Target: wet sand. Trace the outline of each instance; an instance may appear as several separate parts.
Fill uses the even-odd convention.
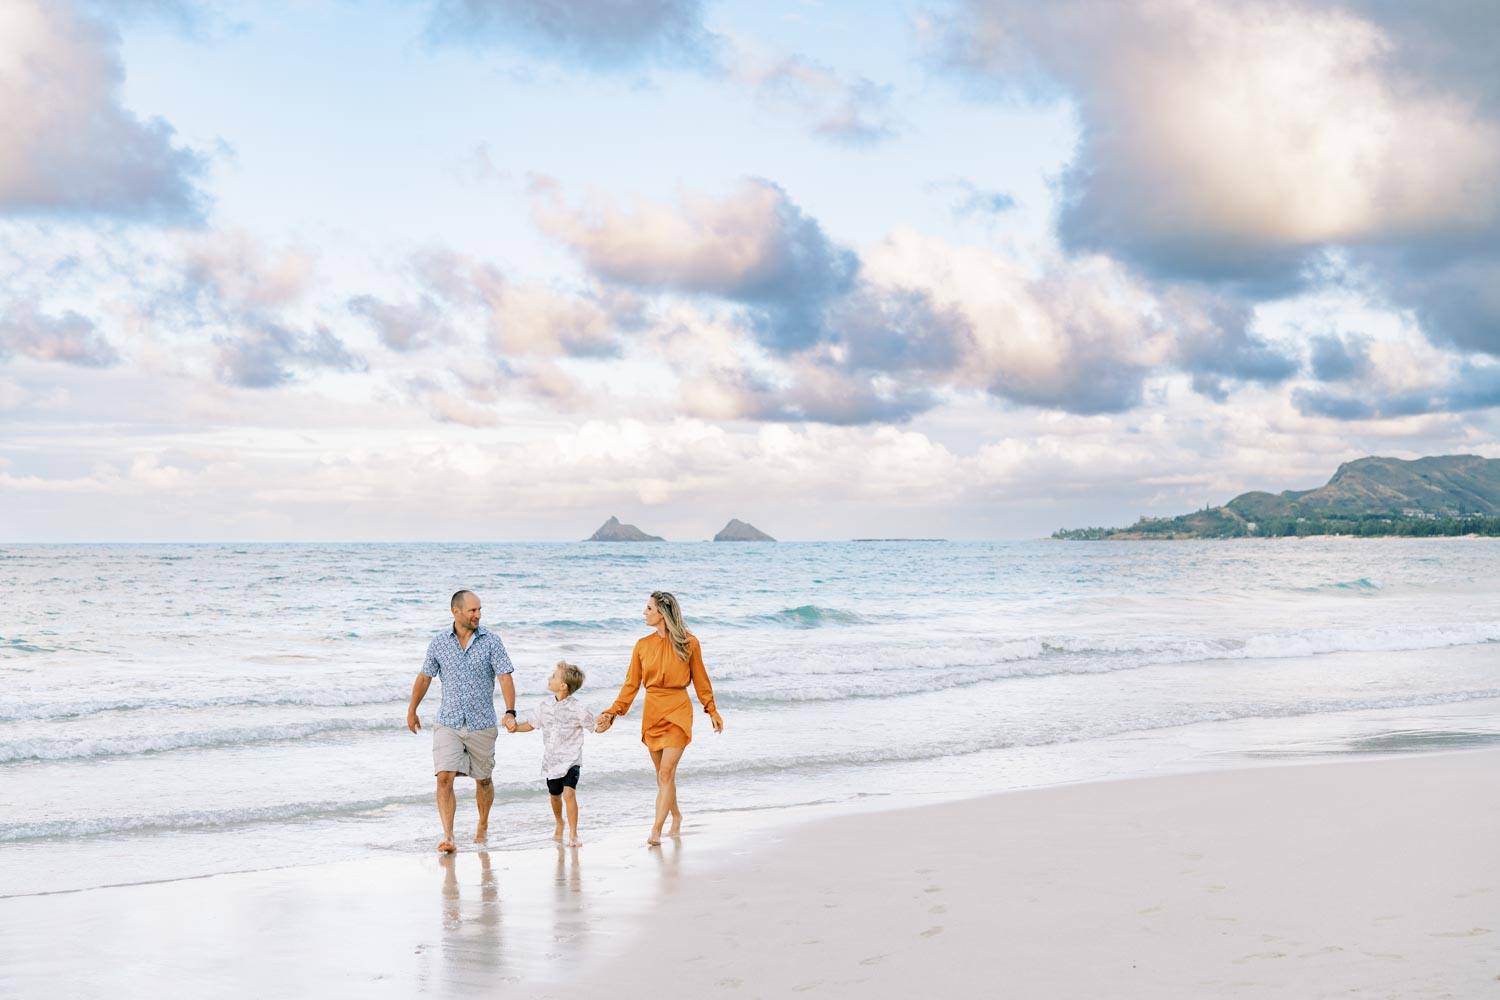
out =
[[[724,815],[703,817],[681,840],[651,851],[621,833],[579,848],[461,853],[449,862],[426,854],[0,900],[0,996],[461,996],[508,987],[531,996],[704,997],[1001,995],[1023,997],[1500,997],[1500,751],[1487,750],[1180,775],[1043,789],[885,812],[746,824]]]

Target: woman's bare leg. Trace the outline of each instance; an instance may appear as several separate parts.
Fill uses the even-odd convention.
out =
[[[659,751],[652,751],[653,760],[656,766],[658,788],[654,821],[648,841],[648,845],[656,845],[660,843],[663,827],[669,815],[675,816],[680,825],[680,814],[676,807],[675,779],[678,764],[685,748],[665,748]]]

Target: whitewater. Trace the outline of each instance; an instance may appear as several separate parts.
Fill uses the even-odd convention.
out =
[[[952,542],[1,546],[0,563],[0,896],[61,891],[430,849],[435,829],[428,736],[405,731],[405,702],[429,637],[448,622],[448,594],[464,586],[482,595],[485,625],[501,634],[514,660],[521,707],[541,699],[551,664],[564,656],[589,674],[579,697],[596,710],[614,700],[649,591],[673,590],[701,641],[727,728],[720,737],[701,724],[683,765],[679,793],[691,821],[714,822],[811,803],[847,808],[1223,764],[1471,746],[1500,741],[1500,539],[1289,539],[1221,542]],[[587,830],[645,825],[652,781],[637,731],[639,707],[608,734],[589,738],[580,796]],[[500,736],[490,848],[525,847],[545,838],[552,825],[538,773],[540,738]],[[471,784],[461,781],[459,831],[472,826]],[[431,724],[441,692],[435,687],[421,713]]]

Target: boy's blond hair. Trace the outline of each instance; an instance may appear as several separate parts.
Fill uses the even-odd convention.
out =
[[[586,675],[576,666],[564,660],[559,660],[556,666],[562,671],[562,679],[570,695],[582,687]]]

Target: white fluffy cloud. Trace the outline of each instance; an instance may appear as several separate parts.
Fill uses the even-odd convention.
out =
[[[1238,279],[1286,277],[1309,248],[1482,231],[1500,212],[1500,127],[1472,97],[1404,73],[1394,56],[1401,41],[1344,6],[1282,0],[1154,0],[1131,4],[1078,0],[1038,4],[1015,0],[973,0],[957,54],[968,65],[1012,83],[1056,79],[1078,103],[1083,124],[1079,159],[1070,175],[1060,230],[1073,245],[1113,250],[1165,272]]]
[[[174,130],[162,119],[140,120],[120,102],[123,69],[116,51],[118,42],[111,29],[78,11],[69,0],[9,0],[0,7],[0,174],[0,212],[64,212],[190,220],[200,217],[202,196],[195,184],[204,167],[199,156],[174,143]]]

